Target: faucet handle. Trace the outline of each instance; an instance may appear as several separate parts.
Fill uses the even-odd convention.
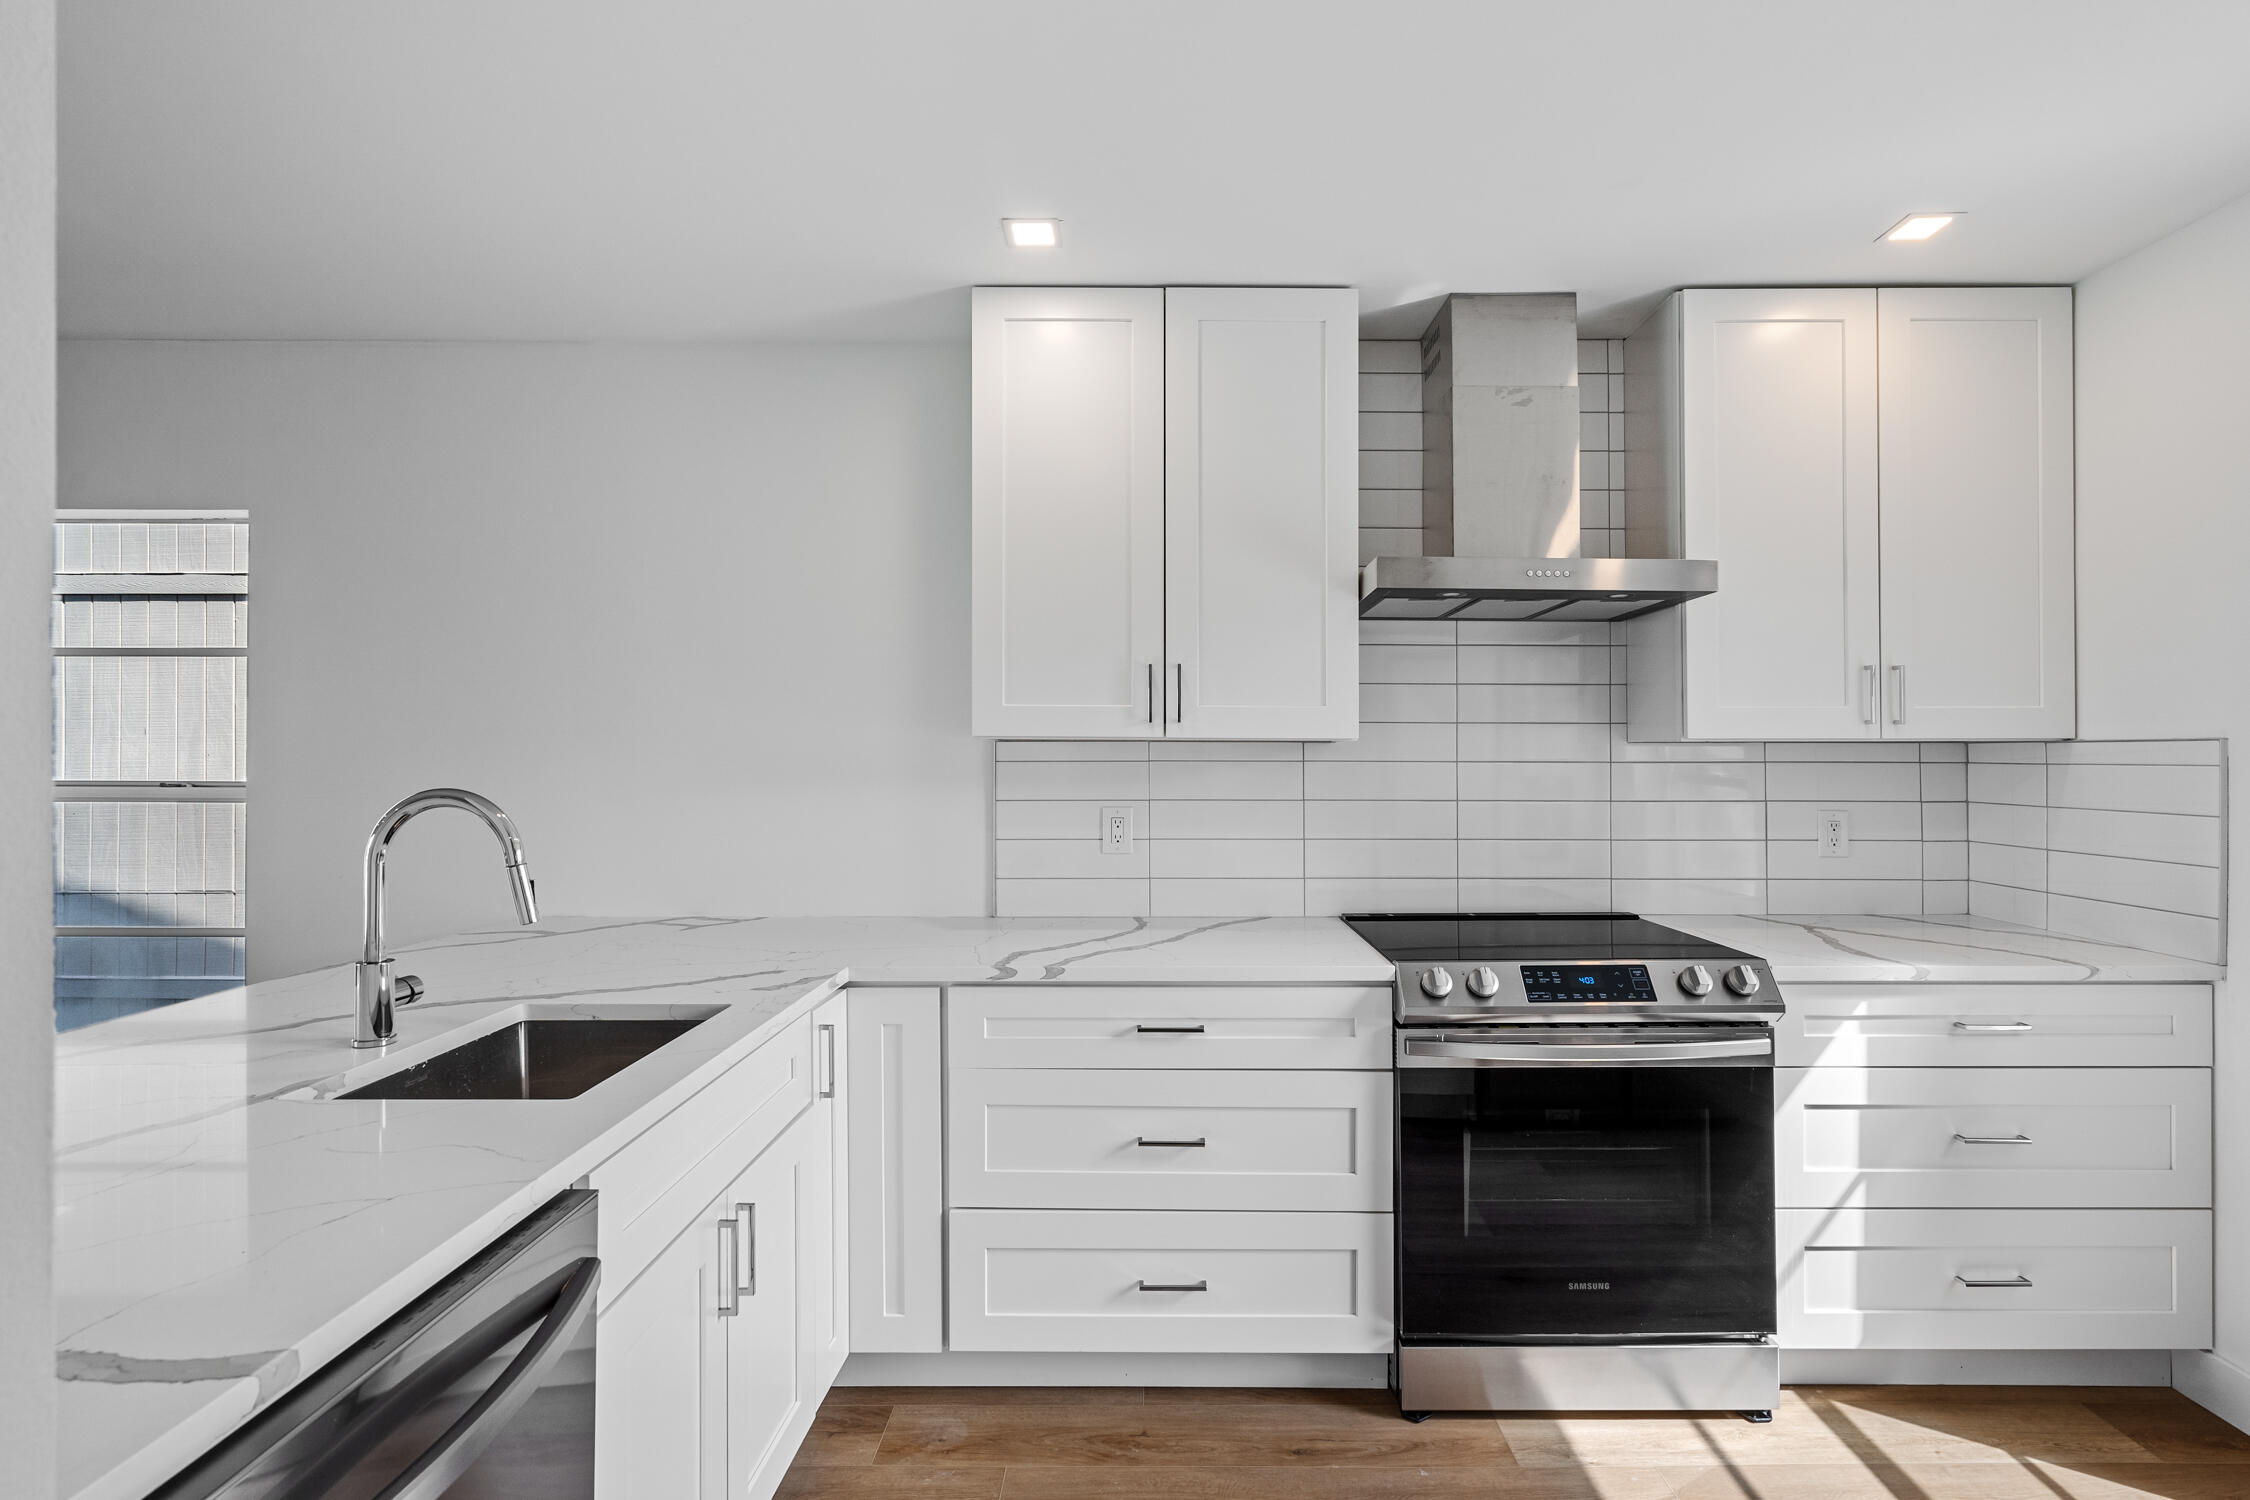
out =
[[[401,975],[394,978],[392,1002],[393,1006],[404,1006],[422,998],[425,992],[424,982],[416,975]]]

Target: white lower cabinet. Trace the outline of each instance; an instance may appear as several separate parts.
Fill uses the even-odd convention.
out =
[[[956,1210],[948,1212],[952,1349],[1003,1351],[1388,1353],[1393,1339],[1391,1218],[1379,1214]]]
[[[1274,1210],[1386,1212],[1391,1208],[1392,1106],[1389,1075],[1363,1072],[1102,1071],[954,1069],[948,1078],[949,1202],[955,1207]]]
[[[807,1114],[732,1185],[721,1212],[733,1215],[738,1276],[737,1310],[726,1332],[727,1471],[730,1495],[769,1495],[784,1473],[817,1398],[811,1396],[804,1353],[809,1337],[805,1290],[811,1268],[812,1184],[826,1179],[826,1163],[811,1159],[819,1125]]]
[[[1793,1207],[2202,1207],[2212,1201],[2210,1073],[2197,1068],[1782,1069],[1777,1070],[1777,1203]]]
[[[718,1315],[720,1280],[733,1272],[720,1258],[719,1200],[714,1200],[598,1313],[596,1439],[596,1493],[600,1500],[688,1500],[727,1494],[727,1321]]]
[[[1790,1210],[1779,1214],[1780,1330],[1783,1347],[1813,1349],[2156,1349],[2208,1347],[2212,1333],[2212,1215],[2200,1210]]]

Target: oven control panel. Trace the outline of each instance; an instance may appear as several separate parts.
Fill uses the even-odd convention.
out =
[[[1563,1014],[1616,1007],[1633,1014],[1725,1013],[1766,1016],[1782,1013],[1784,1006],[1767,964],[1740,954],[1700,962],[1684,960],[1506,963],[1410,962],[1399,965],[1396,1018],[1402,1022],[1464,1022],[1501,1012]]]

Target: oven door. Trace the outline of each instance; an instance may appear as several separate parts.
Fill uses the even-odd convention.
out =
[[[1639,1026],[1626,1028],[1490,1028],[1474,1033],[1400,1033],[1397,1077],[1399,1327],[1401,1342],[1511,1344],[1667,1342],[1761,1338],[1775,1332],[1772,1045],[1770,1032],[1758,1027]]]

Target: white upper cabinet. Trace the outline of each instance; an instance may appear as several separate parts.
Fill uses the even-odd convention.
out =
[[[1331,739],[1357,736],[1357,298],[1351,290],[978,288],[973,297],[973,731],[982,735],[1069,738]]]
[[[2069,288],[1887,288],[1880,293],[1880,420],[1882,597],[1886,733],[1924,739],[2059,739],[2074,734],[2074,544],[2072,294]]]
[[[1357,736],[1357,300],[1350,290],[1195,288],[1166,292],[1166,643],[1173,677],[1170,734],[1223,739],[1331,739]]]
[[[1636,740],[2064,739],[2073,732],[2070,291],[2052,288],[1683,290],[1627,342],[1628,550],[1634,556],[1712,557],[1720,567],[1716,594],[1629,623],[1629,735]]]
[[[1118,738],[1158,734],[1164,605],[1164,293],[1154,289],[979,288],[973,293],[972,482],[973,510],[973,732],[982,735]]]

